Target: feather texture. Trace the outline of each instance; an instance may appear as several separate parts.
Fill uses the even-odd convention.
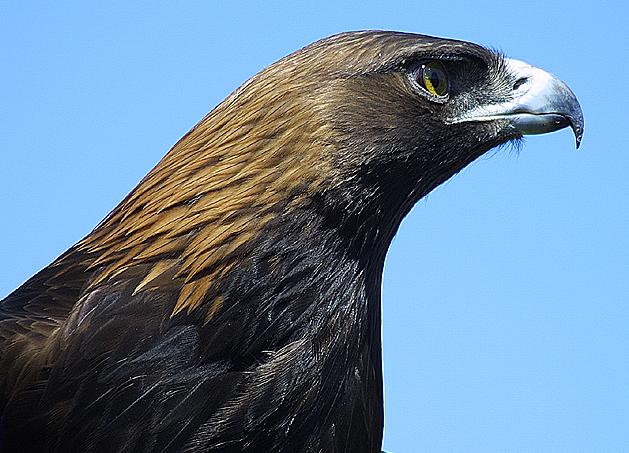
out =
[[[357,32],[338,35],[315,43],[271,65],[235,91],[185,135],[124,200],[91,233],[0,303],[0,428],[5,429],[5,451],[36,452],[380,452],[383,425],[380,320],[380,289],[385,253],[401,221],[416,201],[490,148],[521,136],[506,124],[451,124],[448,119],[470,107],[503,99],[510,80],[501,56],[474,44],[410,34],[383,32]],[[437,102],[418,89],[413,70],[425,59],[441,59],[451,76],[449,102]]]

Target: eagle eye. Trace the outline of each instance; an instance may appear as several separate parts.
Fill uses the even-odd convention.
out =
[[[443,97],[448,94],[449,82],[447,73],[443,64],[437,61],[428,61],[430,62],[423,63],[417,68],[415,77],[420,86],[434,96]]]

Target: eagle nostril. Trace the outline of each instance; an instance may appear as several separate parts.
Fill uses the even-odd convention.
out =
[[[513,86],[513,90],[515,91],[528,81],[528,77],[524,77],[519,79],[518,79]]]

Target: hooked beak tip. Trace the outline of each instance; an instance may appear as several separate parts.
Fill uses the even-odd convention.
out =
[[[579,148],[581,144],[582,136],[582,130],[581,130],[578,128],[573,127],[573,129],[575,136],[576,145],[576,149],[580,149]]]
[[[575,138],[576,145],[576,149],[580,149],[579,148],[581,144],[584,130],[583,125],[583,118],[581,114],[578,120],[575,120],[569,117],[570,126],[574,134]]]

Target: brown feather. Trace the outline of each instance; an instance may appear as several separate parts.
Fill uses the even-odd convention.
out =
[[[87,237],[77,247],[94,258],[90,267],[97,270],[90,286],[102,285],[134,266],[150,264],[148,272],[135,288],[135,293],[149,290],[153,281],[166,272],[180,292],[173,314],[183,310],[191,311],[201,306],[212,284],[209,275],[221,275],[239,259],[238,250],[259,233],[266,223],[279,214],[285,215],[312,191],[322,185],[324,175],[332,175],[329,147],[334,136],[325,119],[317,116],[321,101],[300,94],[313,91],[313,77],[305,77],[297,65],[276,65],[261,73],[228,98],[181,139],[130,195]],[[210,302],[209,315],[216,312],[222,302]],[[305,58],[297,54],[294,59]]]

